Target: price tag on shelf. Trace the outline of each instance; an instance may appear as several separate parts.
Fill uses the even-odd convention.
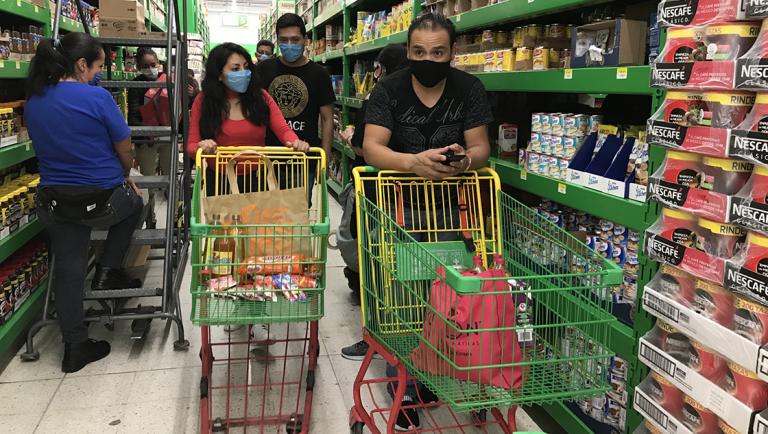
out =
[[[490,169],[495,171],[496,169],[496,163],[492,161],[491,163],[490,161]]]
[[[326,63],[327,59],[325,55],[324,55],[321,60],[322,63]]]
[[[39,8],[36,4],[34,7],[35,14],[36,13],[40,12],[39,11]]]
[[[529,4],[534,2],[536,0],[528,0],[528,2]]]
[[[626,67],[619,67],[618,69],[617,67],[616,78],[618,80],[623,80],[627,79],[628,75],[628,68]]]
[[[21,69],[21,66],[19,61],[16,61],[15,64],[15,68],[17,69]]]
[[[4,62],[2,61],[0,61],[0,69],[4,68],[5,66],[4,67]]]
[[[571,80],[573,77],[573,70],[571,69],[565,69],[564,72],[564,79],[567,80]]]
[[[520,179],[523,180],[527,180],[527,170],[523,169],[520,173]]]
[[[31,142],[27,141],[26,145],[25,146],[27,152],[31,151],[30,150]]]
[[[567,189],[567,185],[563,183],[558,183],[558,193],[562,194],[566,194]]]
[[[21,0],[17,0],[16,3],[18,8],[19,7],[21,6]]]

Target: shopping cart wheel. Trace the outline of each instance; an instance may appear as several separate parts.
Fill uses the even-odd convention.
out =
[[[471,415],[474,425],[479,428],[487,422],[487,409],[483,409],[475,412],[471,412]]]
[[[40,357],[39,351],[35,351],[30,353],[25,352],[20,354],[20,359],[25,362],[31,362],[38,361]]]
[[[286,425],[286,434],[297,434],[301,433],[302,429],[303,415],[301,414],[293,414],[290,418]]]
[[[216,418],[213,422],[211,431],[214,432],[226,432],[227,428],[221,418]]]
[[[351,429],[351,434],[363,434],[364,430],[364,423],[360,422],[356,422],[355,424],[351,426],[350,431]]]

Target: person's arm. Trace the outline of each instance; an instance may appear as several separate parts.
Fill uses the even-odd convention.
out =
[[[130,170],[133,165],[133,159],[131,141],[131,131],[109,92],[104,89],[100,89],[104,91],[97,94],[100,99],[102,121],[106,129],[115,151],[123,169],[126,177],[130,174]]]
[[[188,138],[187,143],[187,152],[194,157],[201,143],[205,144],[210,142],[206,152],[209,153],[214,152],[216,144],[214,140],[202,140],[199,127],[202,109],[202,103],[205,96],[201,93],[196,97],[191,110]]]
[[[490,144],[486,125],[483,125],[464,132],[465,142],[467,147],[466,154],[469,159],[469,164],[463,164],[468,167],[462,170],[475,170],[486,166],[490,155]]]
[[[117,156],[123,169],[125,178],[129,178],[131,169],[133,166],[133,158],[132,145],[130,136],[125,139],[114,143],[113,145]]]
[[[331,155],[331,151],[332,147],[334,126],[333,117],[333,105],[325,105],[320,107],[320,114],[322,133],[321,143],[326,155]]]
[[[469,91],[467,102],[467,109],[464,124],[464,136],[466,147],[466,154],[469,158],[468,162],[462,161],[454,163],[453,166],[464,171],[476,169],[483,167],[487,164],[490,153],[490,143],[488,135],[487,125],[493,121],[493,117],[490,105],[487,99],[487,95],[482,83],[477,80]]]

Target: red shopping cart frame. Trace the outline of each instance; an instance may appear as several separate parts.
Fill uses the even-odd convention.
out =
[[[304,434],[310,432],[310,425],[315,374],[319,352],[318,321],[305,323],[293,323],[249,326],[241,330],[228,333],[205,326],[201,327],[202,340],[201,357],[202,365],[200,427],[200,433],[225,432],[231,428],[244,427],[242,432],[256,433]],[[213,336],[222,334],[223,338],[216,340]]]
[[[485,412],[475,412],[468,414],[458,414],[452,410],[450,406],[440,402],[426,402],[419,396],[413,405],[402,405],[407,381],[415,379],[408,375],[404,364],[368,333],[364,331],[364,340],[369,344],[369,349],[358,372],[353,388],[354,405],[350,413],[350,426],[352,434],[363,433],[363,427],[368,428],[373,434],[403,432],[393,429],[400,409],[415,409],[420,412],[421,428],[404,432],[415,433],[434,433],[447,434],[470,433],[488,433],[491,428],[499,428],[506,434],[513,434],[516,430],[516,406],[508,408],[506,419],[501,410],[495,408],[490,410],[490,419]],[[379,354],[387,363],[397,368],[399,377],[365,378],[374,357]],[[375,390],[379,391],[394,387],[397,383],[394,399],[377,397]],[[367,410],[364,400],[370,404],[371,410]],[[441,412],[439,420],[435,412],[438,408]]]

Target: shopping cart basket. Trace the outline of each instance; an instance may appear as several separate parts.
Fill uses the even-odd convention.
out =
[[[514,432],[514,411],[517,405],[580,399],[605,393],[609,389],[605,368],[612,354],[607,347],[611,326],[617,319],[610,313],[612,288],[621,283],[621,269],[546,218],[502,192],[498,175],[489,168],[440,181],[430,181],[411,175],[357,167],[354,172],[357,201],[364,336],[370,347],[354,385],[354,404],[350,420],[353,432],[362,432],[363,424],[376,434],[383,425],[390,434],[401,408],[432,408],[440,403],[423,401],[420,395],[414,404],[402,407],[406,378],[416,379],[449,407],[447,415],[428,415],[429,426],[416,432],[464,432],[464,428],[491,424],[485,420],[488,408],[503,432]],[[366,375],[375,352],[398,369],[398,378],[370,378]],[[464,275],[460,270],[495,268],[497,277],[483,278]],[[504,373],[514,372],[514,385],[501,386],[494,379]],[[386,384],[395,390],[393,401],[373,390]],[[365,396],[374,409],[367,413],[361,389],[367,389]],[[508,408],[507,422],[498,408]],[[515,317],[486,319],[495,315]]]
[[[320,148],[312,148],[306,154],[283,148],[220,148],[215,155],[197,154],[191,226],[192,244],[192,323],[201,326],[202,343],[201,412],[201,433],[218,432],[239,427],[248,433],[247,426],[258,426],[250,432],[309,433],[315,370],[319,352],[318,321],[323,315],[327,242],[330,225],[328,214],[325,155]],[[271,218],[260,216],[260,224],[248,224],[249,211],[269,209],[269,203],[248,203],[242,214],[224,213],[221,208],[204,210],[207,203],[203,196],[272,192],[279,190],[301,189],[299,197],[312,203],[302,223],[263,223]],[[252,201],[259,197],[247,196]]]

